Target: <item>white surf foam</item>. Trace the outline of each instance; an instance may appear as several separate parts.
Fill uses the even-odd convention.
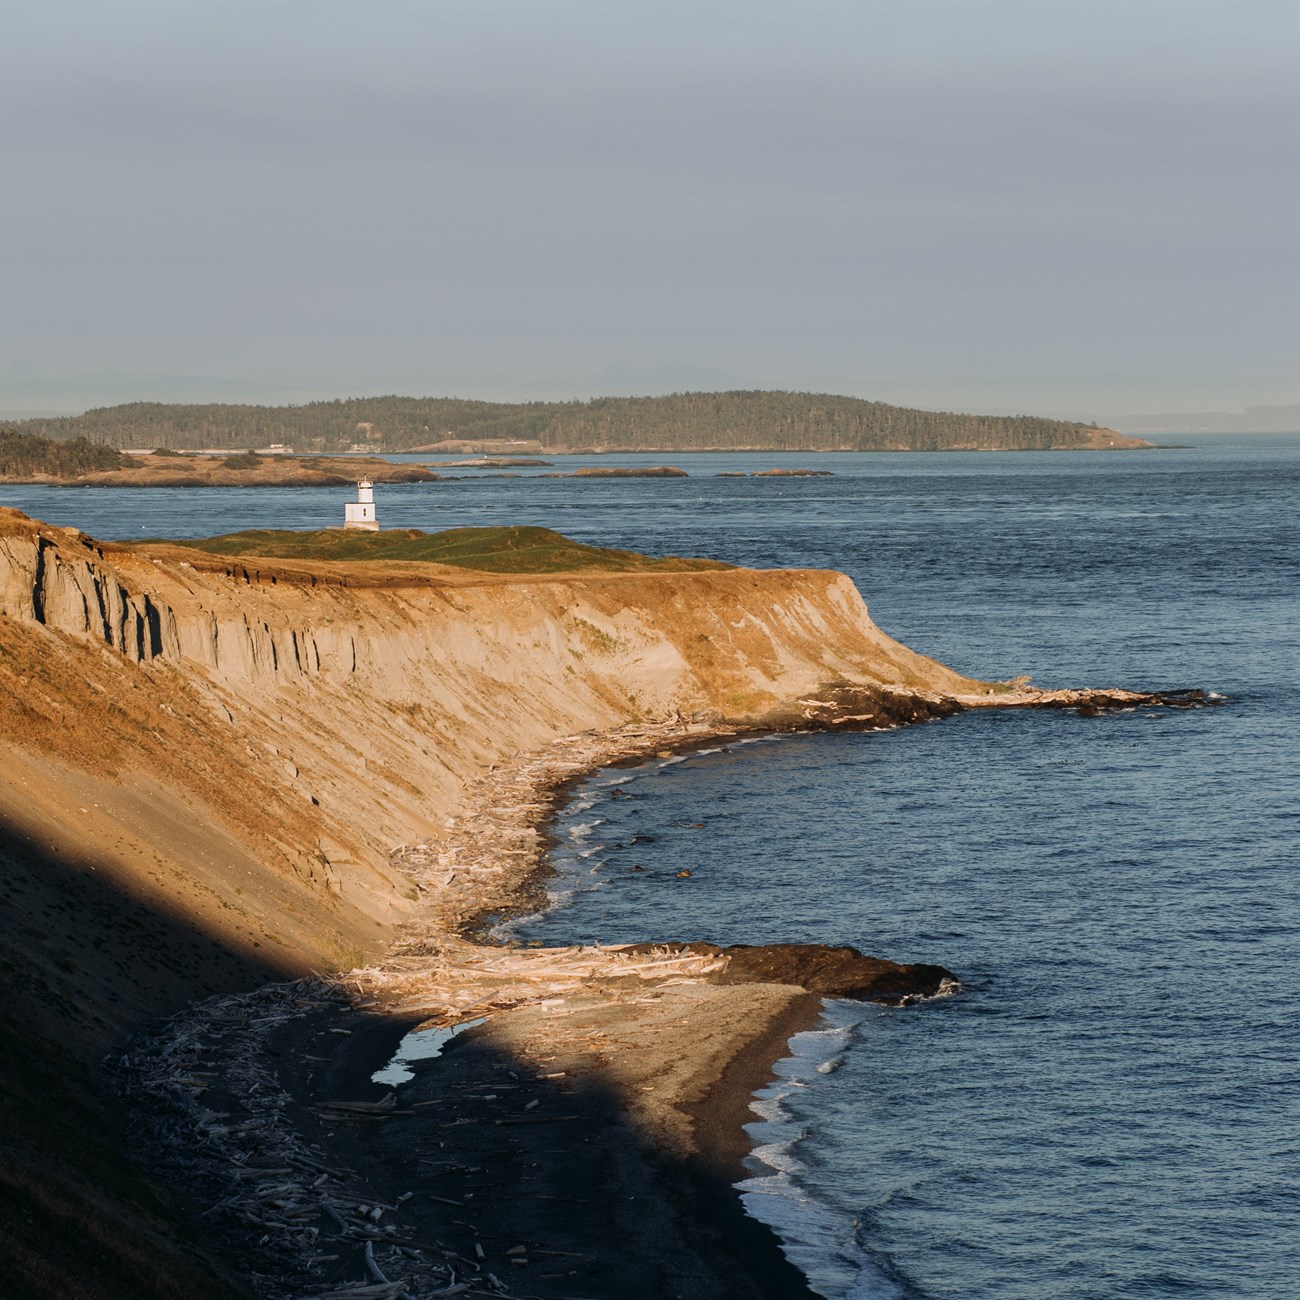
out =
[[[787,1056],[773,1068],[777,1077],[750,1101],[755,1120],[745,1127],[754,1146],[745,1163],[751,1174],[736,1186],[748,1213],[777,1232],[787,1257],[810,1278],[810,1287],[830,1300],[917,1300],[914,1291],[891,1276],[889,1265],[861,1246],[855,1214],[822,1194],[810,1148],[812,1135],[798,1115],[817,1112],[817,1089],[846,1062],[864,1018],[881,1010],[868,1004],[827,1000],[817,1027],[791,1038]],[[935,996],[947,996],[957,988],[953,985]]]

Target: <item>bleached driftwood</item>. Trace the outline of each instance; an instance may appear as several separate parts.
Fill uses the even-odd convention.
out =
[[[466,806],[478,810],[455,820],[438,840],[400,846],[390,858],[419,891],[420,907],[385,961],[338,976],[313,977],[201,1002],[131,1043],[110,1066],[115,1083],[135,1104],[138,1138],[209,1201],[208,1215],[242,1234],[252,1288],[265,1300],[397,1300],[476,1293],[510,1295],[502,1280],[439,1242],[424,1240],[402,1223],[402,1204],[377,1195],[294,1126],[271,1043],[273,1035],[295,1019],[324,1010],[424,1016],[429,1024],[454,1025],[534,1002],[563,1015],[565,998],[595,987],[616,1001],[639,1001],[654,984],[699,979],[725,966],[725,958],[665,950],[633,952],[619,946],[555,949],[487,948],[459,936],[472,917],[509,906],[543,849],[539,826],[552,809],[555,788],[576,773],[633,754],[658,752],[684,733],[677,723],[588,734],[553,744],[511,766],[493,769],[467,792]],[[379,1102],[325,1100],[316,1105],[330,1123],[350,1120],[384,1122],[403,1114],[392,1091]],[[350,1253],[370,1281],[324,1284],[323,1270]],[[517,1114],[502,1122],[527,1123],[561,1120]]]

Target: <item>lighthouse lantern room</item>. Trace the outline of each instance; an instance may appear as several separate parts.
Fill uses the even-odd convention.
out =
[[[345,504],[345,529],[379,530],[374,499],[373,483],[368,479],[363,479],[357,482],[357,500]]]

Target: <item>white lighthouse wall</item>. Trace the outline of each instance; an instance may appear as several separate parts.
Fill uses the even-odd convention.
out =
[[[378,530],[375,506],[373,502],[345,503],[345,527]]]

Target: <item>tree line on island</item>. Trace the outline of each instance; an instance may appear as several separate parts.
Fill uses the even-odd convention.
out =
[[[58,477],[75,477],[92,472],[120,468],[124,458],[113,447],[78,436],[61,440],[53,440],[12,429],[0,429],[0,478],[24,478],[35,475],[48,475]]]
[[[382,452],[422,450],[443,442],[533,442],[546,451],[845,450],[873,451],[1012,450],[1131,445],[1133,441],[1093,425],[1028,416],[994,416],[928,411],[850,397],[778,391],[738,391],[715,393],[689,392],[660,397],[600,398],[586,401],[503,403],[446,398],[381,397],[331,400],[284,406],[136,403],[94,409],[78,416],[25,420],[15,427],[23,433],[61,441],[78,440],[107,448],[238,449],[284,444],[300,452],[338,452],[359,445]]]

